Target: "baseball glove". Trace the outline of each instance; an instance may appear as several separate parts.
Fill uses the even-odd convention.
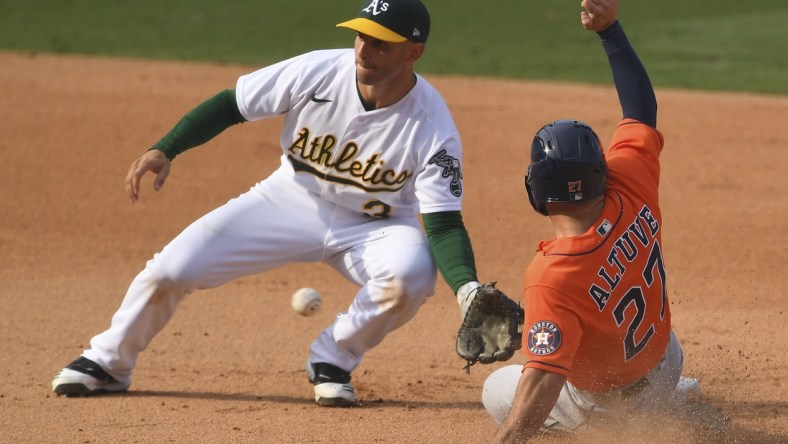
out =
[[[520,306],[495,287],[496,282],[488,284],[483,284],[471,293],[472,299],[458,332],[456,350],[459,356],[467,361],[466,372],[470,372],[470,367],[478,362],[486,364],[510,359],[516,350],[520,349],[522,345],[522,335],[524,319],[524,311]]]

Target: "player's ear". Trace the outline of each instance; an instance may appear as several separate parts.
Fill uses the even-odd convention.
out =
[[[423,54],[426,48],[424,43],[411,43],[409,52],[408,57],[409,62],[416,62]]]

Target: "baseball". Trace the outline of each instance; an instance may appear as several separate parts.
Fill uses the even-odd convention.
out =
[[[303,316],[310,316],[316,313],[320,308],[322,304],[321,294],[316,290],[312,288],[301,288],[293,293],[291,301],[291,305],[294,311]]]

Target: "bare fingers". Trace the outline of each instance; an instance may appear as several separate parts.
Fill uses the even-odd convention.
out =
[[[137,201],[139,197],[139,181],[140,177],[145,173],[139,169],[139,165],[141,161],[141,158],[137,158],[131,165],[126,177],[125,182],[125,188],[127,193],[129,197],[130,202],[133,203]]]
[[[125,179],[125,188],[131,203],[136,202],[139,198],[140,182],[145,173],[150,172],[156,173],[156,177],[154,180],[154,188],[157,192],[163,186],[170,170],[170,161],[161,151],[155,150],[150,150],[141,156],[132,163]]]

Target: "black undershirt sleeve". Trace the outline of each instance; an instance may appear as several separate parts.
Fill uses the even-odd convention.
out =
[[[637,120],[655,128],[657,123],[657,102],[651,82],[645,69],[631,45],[620,23],[616,20],[613,24],[598,34],[609,61],[624,118],[629,118]]]

